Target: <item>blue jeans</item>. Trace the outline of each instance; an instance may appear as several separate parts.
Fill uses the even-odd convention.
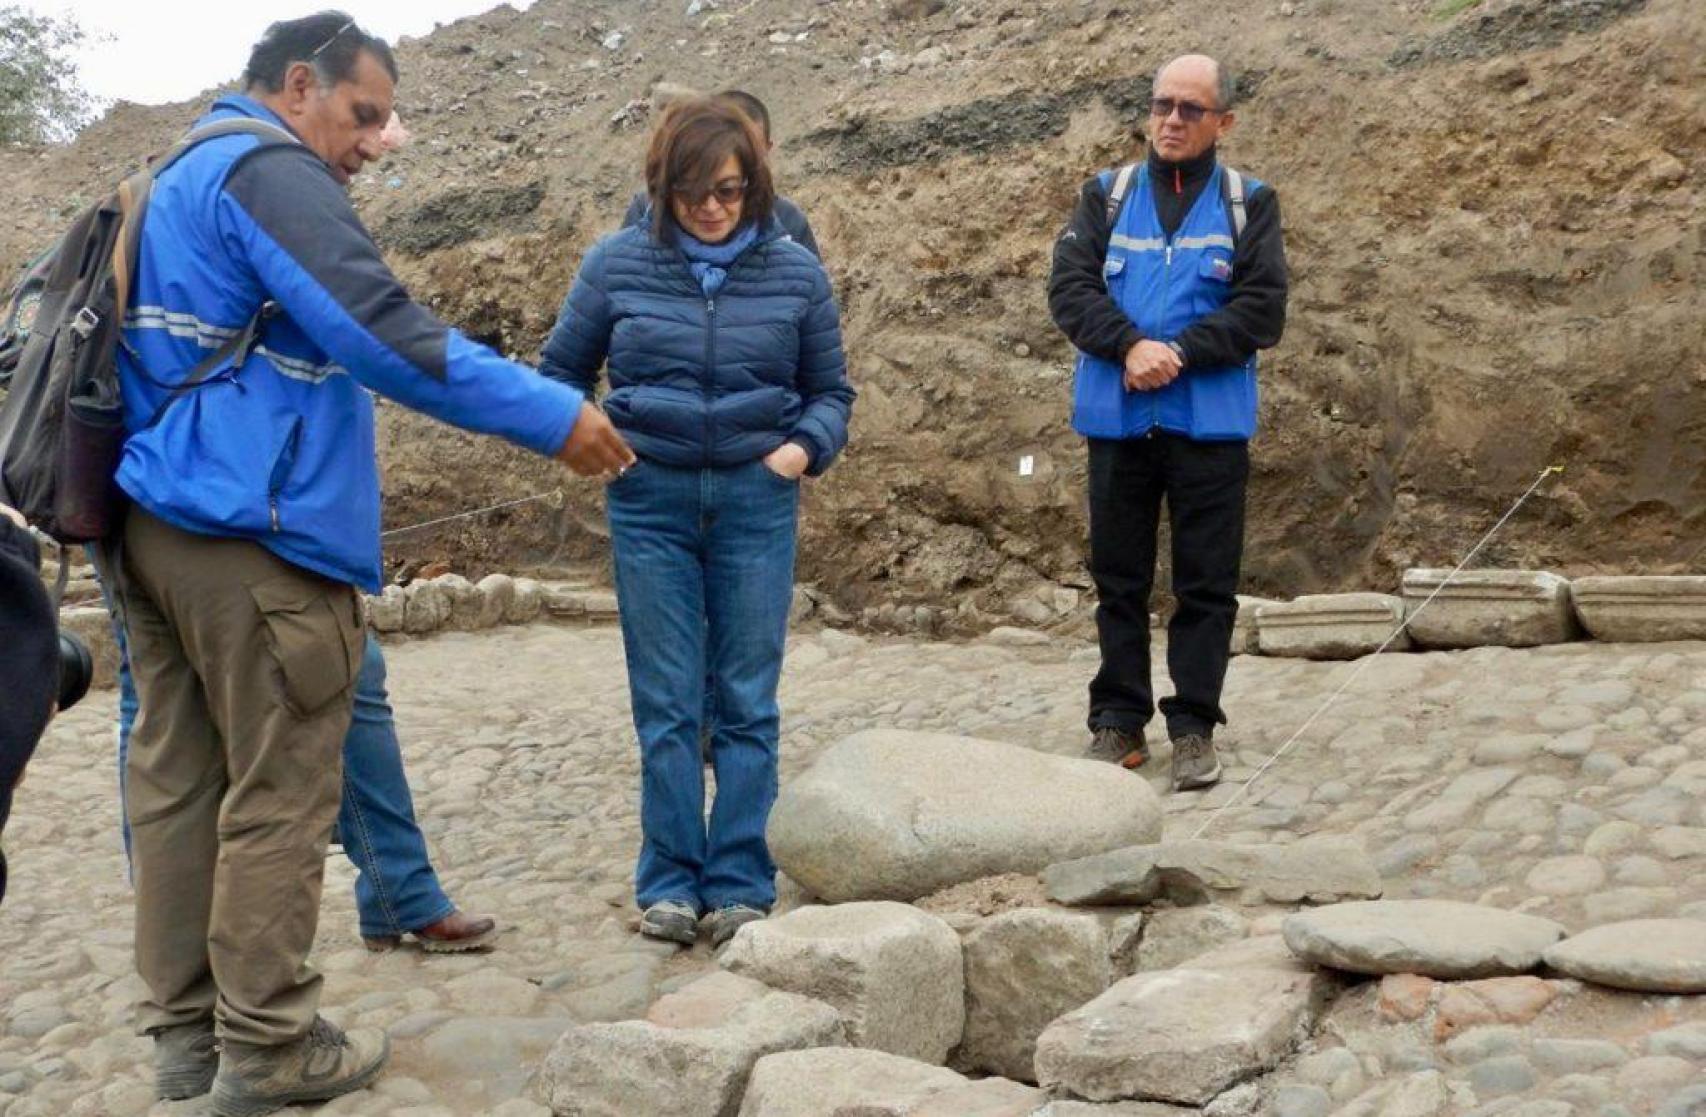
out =
[[[636,870],[636,895],[642,908],[664,900],[682,901],[700,912],[736,904],[767,910],[775,901],[775,868],[765,841],[765,827],[777,792],[780,712],[776,700],[792,594],[799,486],[757,462],[723,469],[678,469],[643,460],[606,489],[631,700],[642,760],[642,846]],[[712,765],[718,787],[707,826],[704,813],[705,779],[698,743],[710,677]]]
[[[397,935],[424,927],[450,915],[456,908],[443,891],[430,861],[415,815],[385,685],[386,667],[379,644],[370,633],[367,637],[361,670],[356,684],[352,722],[343,746],[344,782],[337,831],[357,873],[355,893],[362,936]],[[123,777],[131,730],[138,711],[138,695],[132,681],[122,628],[115,623],[114,629],[120,655],[118,748],[119,784],[122,804],[125,782]],[[123,825],[127,859],[130,845],[128,820]]]

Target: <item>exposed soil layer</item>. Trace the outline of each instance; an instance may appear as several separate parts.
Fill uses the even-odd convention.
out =
[[[772,0],[686,11],[680,2],[540,2],[524,14],[502,9],[400,45],[401,107],[416,142],[355,184],[357,202],[402,277],[452,324],[525,360],[537,355],[584,249],[613,226],[639,182],[650,100],[658,83],[750,87],[773,107],[781,186],[811,214],[841,301],[852,373],[860,391],[850,452],[807,496],[800,572],[849,612],[886,602],[942,604],[968,629],[1008,616],[1082,624],[1085,587],[1084,444],[1067,429],[1072,352],[1048,319],[1044,291],[1053,240],[1088,175],[1132,157],[1150,73],[1172,54],[1213,50],[1247,78],[1225,158],[1280,191],[1294,279],[1285,341],[1264,360],[1244,577],[1248,591],[1281,595],[1348,587],[1391,587],[1405,565],[1452,565],[1548,465],[1564,466],[1478,556],[1477,564],[1539,566],[1564,571],[1706,572],[1706,316],[1701,313],[1706,115],[1706,23],[1697,0],[1399,0],[1314,0],[1215,5],[1017,0],[803,6]],[[564,486],[568,497],[389,541],[388,561],[448,558],[461,572],[602,562],[605,550],[599,490],[527,455],[385,406],[381,425],[388,528]],[[0,266],[20,265],[74,210],[194,118],[191,105],[117,109],[68,149],[14,151],[1,165]]]

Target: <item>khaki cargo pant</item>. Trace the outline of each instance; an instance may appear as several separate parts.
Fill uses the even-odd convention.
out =
[[[133,507],[124,532],[121,585],[130,656],[141,704],[126,768],[127,810],[133,837],[137,966],[149,992],[137,1012],[141,1032],[215,1017],[220,1035],[233,1041],[271,1045],[290,1041],[307,1032],[317,1010],[322,978],[306,965],[318,922],[325,850],[340,801],[342,745],[349,723],[364,634],[357,592],[283,561],[255,543],[184,533]]]

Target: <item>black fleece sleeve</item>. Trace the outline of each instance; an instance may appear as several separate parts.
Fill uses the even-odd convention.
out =
[[[1280,340],[1285,323],[1288,281],[1278,198],[1272,189],[1265,186],[1247,199],[1247,224],[1235,248],[1230,300],[1218,310],[1191,324],[1174,340],[1185,353],[1185,367],[1211,367],[1241,364],[1258,350],[1272,347]]]
[[[1052,319],[1072,343],[1081,351],[1116,362],[1123,361],[1127,351],[1144,337],[1109,294],[1102,273],[1111,231],[1106,212],[1107,192],[1098,176],[1085,183],[1073,217],[1055,244],[1047,297]]]

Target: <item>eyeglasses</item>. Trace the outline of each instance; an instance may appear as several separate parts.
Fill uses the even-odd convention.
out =
[[[1152,99],[1150,106],[1151,115],[1164,120],[1172,115],[1176,108],[1182,121],[1186,123],[1198,123],[1207,113],[1220,114],[1220,110],[1201,105],[1193,102],[1164,97],[1157,97]]]
[[[356,23],[355,19],[350,19],[336,30],[331,36],[309,53],[306,60],[311,62],[327,49],[346,32],[355,27]]]
[[[731,206],[741,201],[748,186],[746,178],[736,180],[724,180],[714,184],[708,190],[700,192],[681,187],[675,188],[674,194],[693,207],[703,205],[706,200],[713,197],[723,206]]]

